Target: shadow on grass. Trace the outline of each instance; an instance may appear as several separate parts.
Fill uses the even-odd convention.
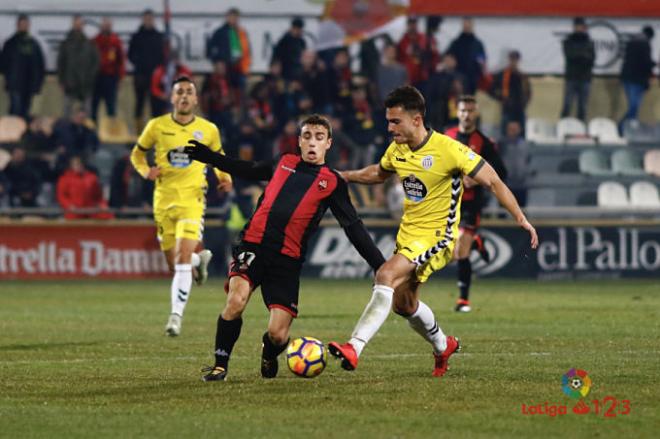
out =
[[[74,347],[93,346],[102,344],[102,342],[94,341],[96,342],[46,342],[27,344],[0,345],[0,351],[20,351],[43,350],[59,349],[64,348]]]

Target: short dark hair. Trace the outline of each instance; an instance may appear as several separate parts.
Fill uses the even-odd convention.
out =
[[[300,17],[296,17],[292,20],[291,25],[292,27],[301,29],[304,28],[304,20]]]
[[[195,85],[194,81],[189,77],[187,76],[181,76],[174,79],[171,84],[172,88],[177,84],[179,83],[186,82],[193,83],[191,84]]]
[[[574,26],[581,25],[586,25],[586,21],[584,17],[575,17],[573,20],[573,24]]]
[[[20,13],[17,17],[17,22],[24,21],[29,21],[29,19],[28,15],[24,13]]]
[[[424,118],[426,109],[425,100],[423,96],[418,89],[410,85],[406,85],[397,88],[391,91],[387,96],[384,102],[385,108],[390,108],[400,106],[406,111],[419,112]]]
[[[653,27],[652,27],[648,25],[643,27],[642,32],[646,37],[648,40],[653,39],[653,38],[655,34]]]
[[[475,96],[473,95],[462,95],[458,97],[457,104],[462,102],[463,103],[468,103],[477,104],[477,100]]]
[[[302,131],[303,126],[308,125],[316,125],[325,127],[328,133],[328,137],[332,139],[332,127],[330,121],[324,116],[317,114],[313,114],[304,118],[300,121],[299,126],[300,131]]]

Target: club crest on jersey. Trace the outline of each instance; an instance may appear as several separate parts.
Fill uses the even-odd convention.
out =
[[[422,166],[423,168],[428,170],[429,169],[433,166],[433,156],[429,155],[428,155],[422,158]]]
[[[193,132],[193,136],[197,141],[201,141],[203,138],[203,132],[197,130]]]
[[[319,190],[323,191],[323,190],[327,189],[328,183],[329,182],[325,179],[319,181],[318,186]]]
[[[167,156],[168,161],[172,167],[177,168],[185,168],[190,165],[191,161],[188,155],[182,151],[182,148],[176,148],[168,151]]]
[[[422,181],[417,178],[414,174],[412,174],[402,180],[403,189],[407,199],[416,202],[422,201],[426,196],[428,191],[426,187]]]

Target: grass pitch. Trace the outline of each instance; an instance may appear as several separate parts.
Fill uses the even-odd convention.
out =
[[[453,357],[447,375],[441,379],[431,378],[432,360],[429,347],[402,319],[393,314],[366,349],[356,372],[345,372],[333,359],[321,377],[306,380],[293,376],[280,359],[280,374],[275,380],[263,380],[259,374],[260,339],[268,320],[259,292],[254,295],[244,318],[243,332],[232,357],[227,383],[202,383],[199,367],[211,363],[216,317],[225,300],[219,279],[202,288],[195,288],[185,316],[182,335],[174,340],[162,335],[169,311],[169,282],[1,282],[0,291],[0,437],[301,437],[305,438],[346,437],[402,438],[457,437],[655,437],[660,428],[660,289],[657,281],[587,281],[568,283],[476,280],[473,295],[475,311],[464,315],[451,312],[455,297],[453,281],[434,281],[425,286],[422,299],[432,307],[444,332],[460,336],[464,352]],[[292,336],[310,335],[325,340],[346,340],[370,295],[369,281],[303,280],[300,303],[301,317],[294,322]],[[586,370],[594,383],[585,401],[592,409],[588,415],[575,415],[571,409],[577,402],[562,393],[561,376],[573,367]],[[567,406],[567,415],[525,415],[521,406]],[[616,417],[603,416],[612,403],[608,396],[631,403],[629,415],[621,403],[613,408]],[[594,398],[605,404],[595,415]]]

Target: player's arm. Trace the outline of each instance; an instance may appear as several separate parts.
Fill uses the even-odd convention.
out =
[[[146,155],[149,150],[156,142],[154,118],[152,119],[144,129],[132,151],[130,157],[131,163],[136,170],[143,178],[154,181],[160,174],[160,168],[150,166],[147,161]]]
[[[495,196],[502,206],[504,206],[522,228],[528,231],[531,236],[531,247],[535,249],[538,245],[538,237],[535,228],[531,225],[522,211],[515,197],[509,189],[500,178],[491,165],[488,164],[485,160],[481,159],[481,161],[468,176],[481,185],[489,189]]]
[[[233,187],[233,181],[231,175],[219,169],[214,167],[213,170],[219,182],[218,186],[218,190],[226,192],[230,192]],[[220,134],[217,126],[213,125],[213,132],[211,144],[209,145],[210,149],[221,154],[225,154],[222,148],[222,143],[220,138]]]
[[[329,207],[341,226],[352,245],[357,249],[360,254],[376,272],[381,265],[385,263],[385,259],[380,251],[375,244],[358,215],[350,200],[347,183],[338,178],[338,185],[329,199]]]
[[[232,175],[249,180],[268,180],[272,178],[273,170],[273,165],[272,161],[261,161],[259,162],[234,159],[213,151],[207,146],[202,143],[195,140],[190,140],[189,145],[182,149],[188,155],[190,159],[199,161],[213,166]]]
[[[374,164],[358,170],[352,170],[340,172],[340,174],[346,181],[363,184],[377,184],[385,182],[390,177],[393,175],[394,171],[385,170],[380,164]]]

